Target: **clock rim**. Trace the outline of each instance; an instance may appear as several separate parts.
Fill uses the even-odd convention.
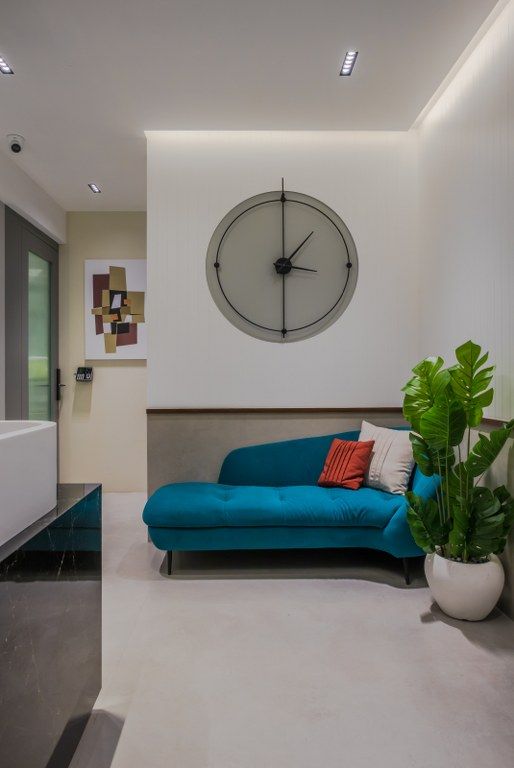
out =
[[[306,199],[297,199],[286,197],[286,203],[293,203],[311,208],[325,217],[336,230],[342,240],[346,255],[346,277],[343,288],[336,302],[325,312],[313,322],[287,330],[287,334],[284,338],[281,329],[263,325],[243,315],[234,305],[225,292],[219,275],[221,263],[220,258],[220,250],[227,234],[240,218],[253,209],[266,205],[281,203],[282,190],[270,190],[245,199],[231,208],[218,223],[209,241],[207,252],[206,269],[208,286],[215,303],[228,321],[237,328],[258,339],[277,343],[298,341],[310,338],[325,330],[338,319],[348,306],[356,287],[358,270],[358,260],[356,244],[349,229],[341,217],[326,203],[305,193],[286,190],[284,194],[297,196]],[[237,325],[225,313],[213,293],[209,277],[209,267],[213,267],[216,278],[216,283],[226,304],[245,323],[257,329],[278,335],[276,339],[258,335]],[[218,231],[227,218],[237,209],[248,203],[253,203],[244,207],[236,216],[231,218],[220,237]],[[214,261],[209,260],[211,246],[217,237],[218,239]],[[334,318],[316,330],[317,326],[325,321],[334,312]],[[277,195],[277,197],[253,202],[259,198],[271,195]],[[337,312],[338,308],[343,302],[346,293],[349,301]],[[312,329],[307,335],[303,334],[296,337],[289,335],[298,333]],[[347,290],[352,274],[355,276],[348,295]],[[327,209],[337,220],[323,210],[320,205]],[[315,205],[307,200],[319,204]]]

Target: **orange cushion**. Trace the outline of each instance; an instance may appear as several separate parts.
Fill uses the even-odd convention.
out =
[[[318,485],[328,487],[343,487],[356,490],[361,486],[370,462],[374,441],[348,441],[335,438],[332,443],[325,461],[324,467],[318,481]]]

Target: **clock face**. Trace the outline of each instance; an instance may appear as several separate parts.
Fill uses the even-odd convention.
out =
[[[215,303],[229,321],[238,328],[253,336],[267,341],[286,342],[304,339],[319,333],[333,323],[345,310],[354,292],[358,271],[357,252],[352,236],[341,218],[325,204],[307,195],[286,190],[264,193],[243,201],[226,215],[215,230],[208,248],[206,266],[208,284]]]

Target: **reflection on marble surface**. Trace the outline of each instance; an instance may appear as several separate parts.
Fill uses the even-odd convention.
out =
[[[0,551],[0,768],[65,768],[70,762],[101,686],[101,485],[68,485],[59,487],[57,508],[6,545]]]

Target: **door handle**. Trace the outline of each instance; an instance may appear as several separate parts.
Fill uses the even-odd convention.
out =
[[[61,388],[66,386],[67,385],[61,383],[61,372],[60,368],[56,368],[56,400],[59,401],[61,400]]]

